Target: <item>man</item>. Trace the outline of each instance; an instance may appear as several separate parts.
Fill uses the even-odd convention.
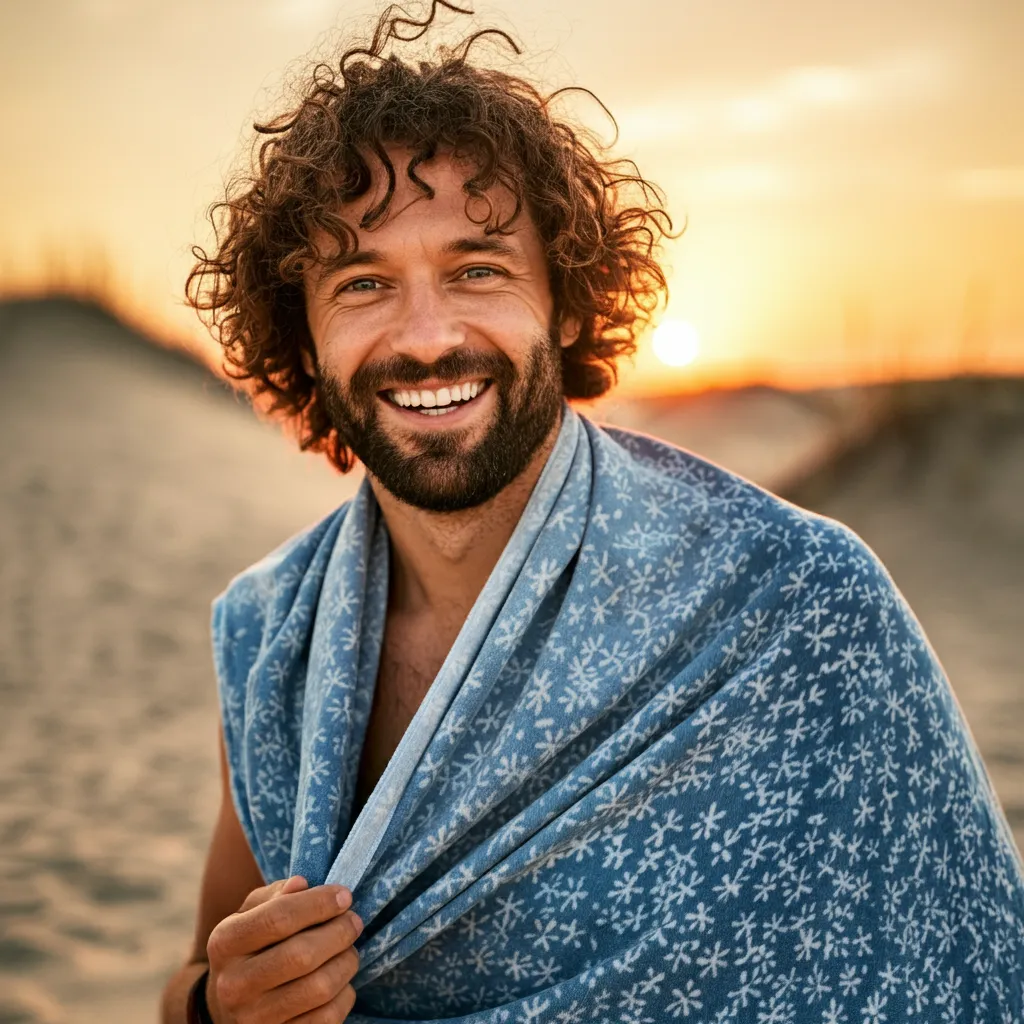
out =
[[[467,48],[415,66],[381,55],[394,39],[421,36],[429,23],[385,15],[370,46],[345,55],[339,75],[320,68],[297,112],[269,126],[254,175],[227,198],[216,255],[202,257],[190,283],[194,304],[213,312],[230,366],[298,424],[301,444],[324,451],[342,471],[358,456],[368,475],[356,498],[239,576],[214,605],[213,635],[222,707],[224,799],[205,870],[193,958],[167,985],[163,1019],[235,1022],[417,1020],[595,1022],[726,1021],[1016,1021],[1024,1016],[1024,884],[1019,857],[954,698],[917,624],[879,563],[852,534],[662,442],[592,426],[563,401],[602,393],[665,286],[653,252],[667,223],[645,181],[596,155],[525,82],[471,65]]]

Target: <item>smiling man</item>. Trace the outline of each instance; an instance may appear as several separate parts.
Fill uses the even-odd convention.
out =
[[[430,25],[386,13],[371,44],[316,72],[298,109],[268,126],[253,172],[218,208],[218,251],[202,256],[189,282],[193,304],[212,313],[229,368],[296,424],[302,446],[322,451],[343,472],[359,458],[367,475],[356,497],[237,577],[214,604],[213,637],[222,713],[223,803],[207,860],[192,958],[166,986],[165,1022],[439,1021],[652,1024],[668,1020],[785,1022],[1016,1021],[1024,1018],[1024,884],[1019,856],[949,686],[916,622],[881,565],[856,537],[678,449],[649,438],[595,427],[565,402],[604,393],[664,290],[656,244],[669,225],[651,185],[589,144],[525,81],[472,64],[468,46],[410,65],[387,50]]]
[[[317,355],[305,357],[305,370],[317,378],[318,396],[331,423],[337,427],[380,486],[380,493],[396,515],[401,506],[436,512],[460,512],[490,502],[550,448],[563,403],[560,350],[578,340],[579,321],[567,319],[556,326],[544,245],[529,217],[514,215],[515,197],[499,185],[489,190],[498,217],[511,223],[507,234],[498,238],[470,219],[463,183],[475,173],[472,163],[443,151],[421,164],[417,175],[433,197],[406,176],[395,183],[388,220],[372,230],[357,230],[357,249],[311,263],[304,281],[310,332]],[[384,199],[385,165],[373,160],[371,173],[377,184],[366,198],[343,208],[358,225]],[[392,147],[382,154],[392,169],[410,165],[417,153]],[[331,254],[331,240],[320,236],[318,246]]]

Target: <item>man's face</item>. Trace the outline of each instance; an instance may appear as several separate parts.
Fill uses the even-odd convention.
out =
[[[562,401],[560,347],[574,342],[578,329],[573,323],[555,329],[545,254],[531,218],[522,212],[508,235],[488,235],[471,218],[487,211],[481,202],[467,206],[462,186],[472,169],[443,155],[417,168],[417,174],[436,191],[430,200],[405,177],[408,152],[390,149],[398,180],[387,220],[369,232],[357,227],[361,215],[382,197],[381,174],[369,194],[339,211],[357,232],[358,249],[338,265],[328,263],[307,269],[305,280],[307,315],[316,351],[319,398],[341,437],[382,485],[403,502],[439,512],[470,508],[491,498],[521,473],[557,423]],[[511,197],[497,188],[488,196],[502,215],[511,210]]]

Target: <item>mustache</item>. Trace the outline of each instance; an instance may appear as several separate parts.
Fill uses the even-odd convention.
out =
[[[430,378],[451,379],[456,380],[473,376],[487,377],[505,384],[515,378],[515,367],[509,357],[499,352],[476,352],[454,349],[430,364],[423,363],[407,355],[400,354],[360,366],[349,381],[349,393],[356,398],[368,398],[387,387],[412,386]]]

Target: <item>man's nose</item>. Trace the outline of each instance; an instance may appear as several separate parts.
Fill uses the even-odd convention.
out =
[[[391,337],[391,348],[397,354],[407,355],[424,364],[431,364],[449,351],[463,344],[466,339],[464,328],[446,302],[443,290],[435,284],[425,285],[409,290],[400,323],[396,324]]]

